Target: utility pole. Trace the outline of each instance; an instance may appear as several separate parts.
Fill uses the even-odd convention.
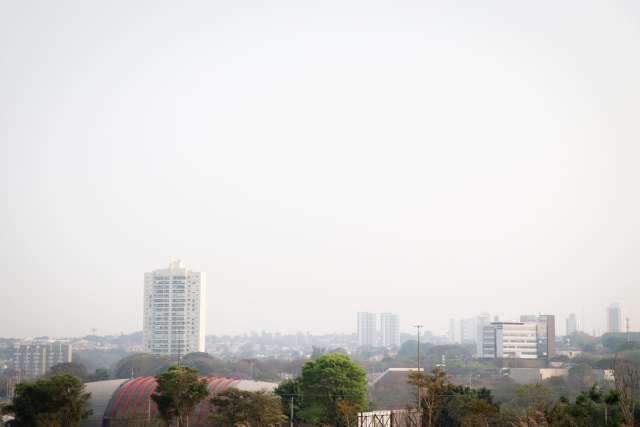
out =
[[[414,326],[417,330],[417,364],[418,374],[420,374],[421,365],[420,360],[420,329],[424,326],[420,324],[414,325]],[[418,399],[417,406],[418,414],[420,414],[421,404],[421,393],[420,386],[418,383],[417,392],[417,401]]]
[[[294,410],[293,401],[294,397],[292,394],[290,397],[290,427],[294,427],[294,423],[293,419],[294,415]]]
[[[628,316],[626,319],[626,336],[627,342],[630,342],[630,320]]]

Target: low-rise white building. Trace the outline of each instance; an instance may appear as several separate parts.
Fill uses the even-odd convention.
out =
[[[538,353],[537,325],[535,323],[515,322],[494,322],[483,328],[482,345],[482,358],[497,359],[508,358],[531,359],[538,359]]]

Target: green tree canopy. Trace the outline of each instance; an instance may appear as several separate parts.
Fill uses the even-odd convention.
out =
[[[253,427],[264,427],[280,423],[286,419],[282,412],[282,406],[280,397],[272,393],[261,391],[256,392],[244,391],[233,388],[231,388],[213,397],[210,401],[213,407],[210,419],[213,425],[220,427],[234,427],[238,425],[245,425]]]
[[[593,370],[588,364],[579,364],[570,368],[568,372],[568,381],[569,386],[576,390],[581,391],[587,390],[595,381]]]
[[[186,355],[181,359],[181,364],[195,368],[201,375],[208,376],[227,376],[232,375],[233,372],[225,362],[204,352],[194,352]]]
[[[49,377],[65,373],[74,376],[83,380],[87,378],[88,374],[86,367],[81,363],[72,362],[70,363],[63,363],[57,364],[51,367],[47,373]]]
[[[309,361],[303,366],[301,375],[299,379],[299,390],[301,399],[298,417],[309,424],[328,424],[336,426],[349,425],[353,413],[367,409],[368,404],[367,393],[366,373],[363,368],[352,362],[348,356],[343,354],[334,353],[323,355],[314,360]]]
[[[108,380],[110,377],[109,371],[107,369],[101,368],[97,368],[93,374],[89,374],[86,379],[87,383],[89,381],[97,381]]]
[[[68,374],[59,374],[48,378],[40,379],[36,381],[18,384],[15,390],[16,394],[11,405],[4,410],[14,415],[16,427],[72,427],[79,426],[81,421],[91,414],[88,404],[91,394],[84,392],[84,386],[78,378]]]
[[[436,425],[437,419],[448,394],[450,394],[451,384],[445,372],[438,368],[434,368],[431,374],[425,374],[416,370],[409,373],[408,383],[416,386],[419,391],[420,401],[420,407],[422,414],[423,425],[429,427]]]
[[[208,389],[206,380],[198,378],[198,372],[194,368],[174,365],[170,367],[167,371],[157,376],[156,379],[158,386],[151,398],[157,405],[160,416],[170,425],[175,421],[177,427],[181,427],[188,424],[188,420],[198,403],[208,396]]]
[[[136,354],[121,359],[116,365],[114,371],[114,378],[127,378],[139,376],[154,376],[168,369],[174,361],[168,357],[144,353]]]

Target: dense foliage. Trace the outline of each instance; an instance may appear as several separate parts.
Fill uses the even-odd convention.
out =
[[[588,390],[580,393],[573,401],[563,396],[555,397],[553,390],[541,384],[519,386],[508,401],[500,405],[495,402],[491,392],[486,389],[475,390],[467,387],[453,385],[445,373],[436,368],[431,374],[425,374],[416,372],[410,373],[409,384],[420,388],[421,403],[420,410],[423,427],[440,426],[446,427],[471,426],[485,426],[506,427],[517,426],[600,427],[637,425],[640,417],[633,407],[628,412],[635,415],[625,416],[624,392],[614,387],[606,390],[594,384]],[[640,383],[634,382],[635,392],[634,402],[637,402]]]
[[[203,376],[217,376],[236,377],[264,381],[280,381],[280,373],[298,373],[304,361],[300,360],[291,361],[270,359],[255,359],[223,360],[202,352],[195,352],[183,356],[180,360],[181,365],[195,368]],[[129,378],[135,376],[154,376],[167,370],[178,359],[144,353],[140,353],[123,358],[115,365],[113,377],[118,378]]]
[[[263,391],[253,392],[240,390],[231,388],[213,397],[210,402],[212,406],[212,412],[210,416],[211,424],[220,427],[235,427],[239,425],[244,425],[254,427],[265,427],[278,424],[286,420],[282,412],[281,400],[279,396]]]
[[[18,384],[15,391],[16,395],[11,404],[4,411],[11,414],[15,417],[15,426],[20,427],[70,427],[79,426],[81,421],[91,414],[87,404],[91,394],[85,392],[82,382],[77,378],[68,374],[61,374],[31,382]]]
[[[188,425],[188,421],[198,403],[205,399],[208,395],[208,389],[206,380],[199,378],[197,370],[189,367],[179,366],[173,365],[165,372],[155,377],[158,384],[155,392],[151,395],[152,400],[157,404],[159,414],[165,421],[171,425],[175,422],[175,427],[180,427]]]
[[[314,360],[309,361],[303,366],[301,375],[293,381],[283,383],[275,392],[288,402],[292,397],[296,400],[295,412],[298,419],[306,423],[316,425],[327,424],[337,426],[349,425],[353,423],[358,412],[365,410],[368,406],[366,374],[363,368],[351,361],[349,357],[340,353],[324,354]]]

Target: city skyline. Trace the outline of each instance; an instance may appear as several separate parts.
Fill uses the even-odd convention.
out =
[[[483,325],[494,322],[522,322],[524,317],[534,317],[543,314],[524,316],[518,312],[513,312],[508,316],[496,314],[491,316],[485,311],[477,313],[465,313],[459,318],[451,318],[447,320],[446,329],[440,330],[432,327],[433,325],[425,324],[423,333],[433,333],[437,336],[451,339],[451,332],[455,333],[453,342],[459,343],[464,334],[470,334],[473,327],[479,328],[478,335]],[[283,329],[255,328],[235,331],[213,330],[208,330],[205,323],[206,336],[240,336],[252,334],[271,333],[290,335],[300,334],[323,335],[337,334],[358,336],[358,327],[354,330],[352,326],[347,325],[343,328],[336,330],[323,329],[313,330],[291,328]],[[14,338],[28,340],[44,337],[60,339],[73,338],[89,335],[117,336],[117,335],[145,331],[143,324],[139,328],[125,331],[119,331],[99,330],[93,327],[87,331],[76,334],[53,334],[7,335],[6,338]],[[610,331],[605,328],[592,330],[584,329],[582,324],[583,319],[578,319],[576,313],[570,312],[563,318],[561,315],[553,314],[557,335],[565,335],[570,320],[575,323],[576,331],[592,335],[599,336]],[[374,340],[377,344],[381,337],[381,319],[383,315],[401,317],[400,313],[392,313],[381,311],[379,319],[377,312],[358,312],[373,316],[370,327],[373,331]],[[607,303],[602,311],[603,323],[608,322],[610,309],[616,306],[621,320],[619,332],[626,332],[626,318],[622,318],[622,306],[617,303]],[[400,322],[399,334],[415,335],[415,330],[409,325]],[[170,264],[180,263],[180,265],[184,265],[181,260],[171,258]],[[634,331],[632,322],[630,319],[630,331]],[[141,304],[145,306],[143,312],[147,310],[146,304]],[[205,308],[207,303],[205,298]],[[205,309],[205,319],[207,314]]]

